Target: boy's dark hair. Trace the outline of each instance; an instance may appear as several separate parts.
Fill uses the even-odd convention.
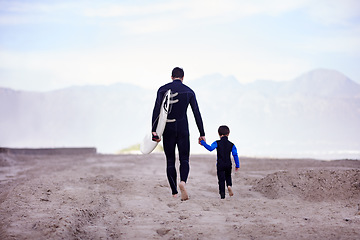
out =
[[[218,128],[218,132],[220,136],[224,135],[228,135],[230,132],[229,128],[225,125],[223,125]]]
[[[182,68],[176,67],[172,70],[172,77],[175,78],[183,78],[184,76],[184,72]]]

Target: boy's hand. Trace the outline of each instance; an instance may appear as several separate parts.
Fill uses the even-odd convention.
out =
[[[238,171],[239,169],[240,168],[235,168],[235,171]]]
[[[201,140],[204,140],[206,142],[205,136],[200,136],[198,140],[200,145],[201,145]]]

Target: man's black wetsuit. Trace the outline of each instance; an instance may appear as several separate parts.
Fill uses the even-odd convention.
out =
[[[201,136],[205,136],[203,124],[197,101],[194,92],[180,80],[177,79],[159,88],[152,116],[152,132],[156,132],[157,123],[161,105],[164,95],[169,88],[173,94],[179,93],[173,100],[179,100],[178,102],[174,103],[170,106],[170,110],[168,114],[168,119],[175,119],[175,122],[167,122],[163,135],[163,144],[167,162],[167,175],[170,186],[172,190],[172,194],[177,194],[177,174],[175,166],[175,147],[178,146],[180,165],[180,181],[187,181],[189,170],[189,160],[190,148],[189,131],[187,115],[187,110],[189,103],[191,107],[195,118],[195,120]]]

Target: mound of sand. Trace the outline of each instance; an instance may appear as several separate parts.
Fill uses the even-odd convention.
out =
[[[321,169],[319,170],[285,171],[276,172],[268,175],[257,182],[252,189],[261,193],[268,198],[273,199],[278,199],[284,197],[297,197],[304,200],[313,202],[326,201],[337,201],[341,200],[354,201],[360,201],[360,169],[336,170],[327,170]]]

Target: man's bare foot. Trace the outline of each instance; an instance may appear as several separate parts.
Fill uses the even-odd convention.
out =
[[[181,201],[185,201],[189,199],[187,192],[185,188],[185,183],[186,182],[182,181],[179,183],[179,187],[181,192]]]
[[[177,198],[177,194],[173,194],[172,196],[173,198]]]
[[[226,187],[228,188],[229,195],[232,196],[234,195],[232,189],[232,187],[230,186]]]

